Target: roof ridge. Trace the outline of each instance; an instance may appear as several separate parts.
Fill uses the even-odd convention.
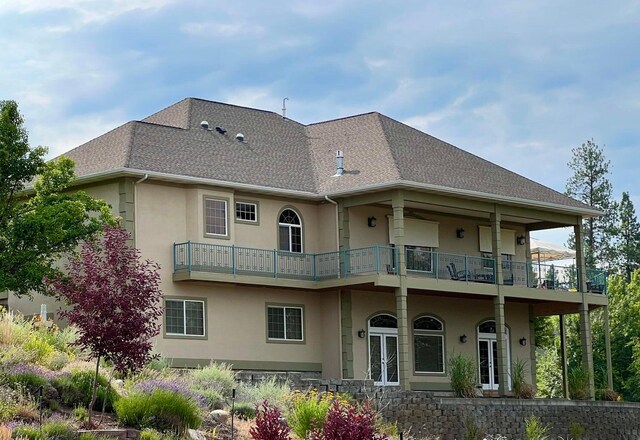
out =
[[[274,111],[270,110],[266,110],[252,107],[244,106],[217,101],[202,98],[194,97],[185,98],[185,99],[202,101],[204,102],[216,104],[233,107],[238,108],[251,110],[256,111],[273,114],[277,116],[282,117],[282,115]],[[286,117],[285,119],[290,120],[296,122],[298,122],[290,118]]]
[[[384,127],[382,123],[382,118],[384,115],[378,112],[372,112],[377,116],[376,121],[383,135],[384,141],[385,143],[393,164],[397,178],[399,179],[403,178],[399,168],[396,157],[394,153],[395,150],[391,147],[388,134]]]
[[[133,147],[135,136],[138,126],[139,121],[132,121],[132,127],[131,131],[126,148],[125,164],[124,166],[128,168],[131,162],[131,158],[133,151]]]
[[[306,124],[307,127],[312,126],[335,122],[348,119],[361,117],[374,114],[378,114],[379,115],[380,113],[376,111],[369,111],[371,112],[366,112],[354,115],[346,116],[338,118],[331,119],[308,124]]]

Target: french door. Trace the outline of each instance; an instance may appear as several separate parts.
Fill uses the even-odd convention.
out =
[[[399,385],[398,358],[398,343],[397,330],[391,333],[390,329],[383,329],[387,331],[379,331],[371,330],[369,333],[369,365],[372,379],[374,380],[375,385],[385,386],[392,385]]]
[[[480,338],[478,342],[480,381],[483,389],[490,390],[497,390],[499,385],[498,376],[498,364],[497,341],[494,339],[488,339]]]

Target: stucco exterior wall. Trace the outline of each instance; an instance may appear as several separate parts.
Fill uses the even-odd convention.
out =
[[[478,364],[477,326],[487,320],[493,320],[494,314],[493,301],[413,295],[408,296],[408,315],[410,324],[417,317],[427,314],[438,318],[444,323],[445,343],[445,372],[447,360],[454,354],[461,353],[468,355]],[[352,291],[352,314],[354,333],[353,347],[354,353],[354,371],[355,379],[368,379],[368,338],[357,338],[357,330],[368,328],[368,319],[380,313],[387,313],[395,316],[395,297],[393,293]],[[523,337],[531,341],[528,319],[528,305],[519,303],[507,303],[505,307],[506,323],[509,330],[509,344],[512,361],[516,359],[523,359],[531,367],[530,346],[520,346],[518,340]],[[427,374],[414,372],[413,332],[409,327],[411,372],[410,381],[432,384],[432,388],[441,388],[450,382],[446,374]],[[467,343],[461,343],[459,337],[463,334],[467,335]],[[531,372],[528,370],[527,382],[532,383]]]

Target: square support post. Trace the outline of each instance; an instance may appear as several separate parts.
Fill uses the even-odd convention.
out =
[[[567,364],[566,336],[565,315],[559,315],[560,337],[560,342],[561,362],[562,370],[563,392],[563,396],[565,399],[569,399],[568,377]]]
[[[405,203],[404,198],[404,193],[400,190],[394,193],[392,198],[393,218],[394,223],[393,225],[395,244],[397,249],[398,261],[399,287],[395,289],[397,321],[398,329],[398,362],[400,386],[406,390],[410,390],[410,385],[409,378],[410,370],[408,328],[408,297],[407,293],[405,241],[404,208]]]
[[[610,336],[609,317],[608,306],[604,306],[603,311],[603,326],[605,342],[605,350],[607,373],[607,385],[609,389],[613,389],[612,361],[611,347],[610,340]]]
[[[584,234],[582,224],[582,218],[578,216],[577,222],[574,226],[574,232],[576,252],[577,280],[577,288],[578,292],[587,292],[586,277],[586,270],[584,250]]]
[[[590,319],[589,306],[587,302],[583,301],[579,306],[580,324],[580,334],[582,353],[582,365],[589,375],[589,395],[591,400],[595,400],[594,368],[593,360],[592,347],[591,326]]]
[[[348,290],[339,290],[340,307],[341,343],[342,351],[341,355],[342,365],[342,379],[354,379],[354,364],[353,335],[352,308],[352,303],[351,292]]]
[[[492,251],[496,266],[495,274],[496,278],[496,285],[503,285],[502,251],[501,253],[501,215],[497,204],[494,211],[490,216],[492,241]]]
[[[504,297],[501,295],[494,299],[494,311],[496,327],[496,336],[498,357],[497,361],[498,365],[498,381],[499,383],[498,392],[500,396],[507,396],[509,389],[509,372],[507,344],[507,332],[505,314],[505,302]]]
[[[339,276],[342,276],[348,272],[348,263],[347,252],[350,248],[350,234],[349,213],[349,209],[344,206],[342,202],[338,202],[337,212],[338,210],[338,225],[339,255],[340,265]]]

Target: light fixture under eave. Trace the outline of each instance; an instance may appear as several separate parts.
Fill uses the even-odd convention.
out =
[[[464,238],[465,234],[465,230],[462,228],[460,228],[456,230],[456,237],[461,239]]]
[[[358,331],[357,334],[360,339],[364,339],[366,335],[366,331],[363,329],[362,329]]]
[[[524,337],[523,337],[519,339],[519,342],[521,346],[526,346],[527,344],[527,339]]]
[[[468,338],[467,338],[466,334],[464,334],[460,336],[459,339],[461,343],[466,343]]]
[[[373,228],[375,228],[377,224],[377,220],[375,216],[370,216],[372,217],[368,217],[367,221],[368,225],[368,227]]]
[[[525,245],[526,243],[526,237],[523,235],[519,236],[518,236],[516,240],[518,245]]]

